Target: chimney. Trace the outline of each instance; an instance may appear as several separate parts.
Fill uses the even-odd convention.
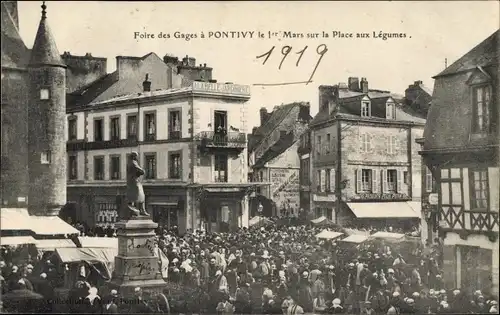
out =
[[[166,54],[163,58],[164,63],[173,65],[177,66],[179,62],[178,57],[172,56],[168,54]]]
[[[149,74],[146,74],[145,79],[143,82],[143,92],[150,92],[151,90],[151,81],[149,79]]]
[[[419,80],[420,81],[414,81],[414,86],[417,87],[423,84],[423,81]]]
[[[349,77],[348,80],[348,86],[349,90],[354,91],[358,91],[360,90],[359,79],[358,77]]]
[[[187,54],[182,60],[182,65],[184,66],[188,66],[189,62],[189,57]]]
[[[188,66],[192,67],[196,67],[196,59],[192,57],[189,57],[188,60]]]
[[[368,82],[366,78],[362,78],[361,81],[361,92],[364,93],[368,93],[369,89],[368,84]]]
[[[260,123],[261,127],[266,121],[268,117],[268,112],[266,108],[264,107],[263,106],[260,110]]]

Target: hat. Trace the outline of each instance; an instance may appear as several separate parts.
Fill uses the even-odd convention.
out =
[[[394,292],[392,296],[395,297],[401,296],[400,295],[400,293],[398,292]]]
[[[270,257],[267,251],[264,251],[263,255],[262,256],[263,259],[267,259],[270,258]]]
[[[442,278],[442,276],[438,274],[437,276],[436,274],[436,278]]]
[[[136,293],[141,292],[141,288],[139,287],[135,287],[134,292]]]
[[[302,275],[304,278],[307,278],[309,274],[307,271],[304,271]]]
[[[215,274],[216,276],[220,276],[222,274],[221,270],[217,270]]]
[[[40,276],[42,279],[46,279],[47,278],[47,274],[45,273],[41,273]]]
[[[13,266],[12,267],[12,271],[16,272],[18,269],[19,268],[15,265]]]
[[[430,289],[429,292],[430,295],[434,295],[436,293],[434,289]]]
[[[330,265],[329,268],[330,270],[334,270],[336,268],[332,265]]]
[[[251,253],[250,256],[255,256],[255,253]]]
[[[117,290],[116,289],[112,289],[110,292],[111,295],[113,296],[117,296],[118,294]]]
[[[367,300],[369,301],[365,301],[365,306],[367,304],[371,304],[371,301]]]
[[[417,292],[415,292],[411,295],[414,297],[415,297],[415,298],[420,296],[421,295]]]
[[[446,294],[446,291],[443,289],[442,289],[438,292],[441,294]]]
[[[456,295],[460,294],[460,290],[457,289],[453,291],[453,294]]]
[[[340,305],[341,304],[341,300],[339,298],[335,298],[332,302],[332,305]]]
[[[480,290],[476,290],[474,294],[475,295],[480,296],[478,295],[482,295],[482,292]]]
[[[408,298],[406,302],[409,304],[411,304],[415,302],[414,299],[410,298]]]
[[[349,266],[350,267],[354,267],[354,263],[349,263],[348,267]]]
[[[394,273],[394,270],[391,268],[389,268],[388,271],[388,273]]]
[[[279,252],[280,255],[284,255],[284,252],[282,251]]]
[[[29,264],[25,267],[28,269],[33,269],[34,268],[32,264]]]
[[[19,284],[25,285],[26,284],[24,280],[25,279],[19,279],[18,281],[18,285]]]

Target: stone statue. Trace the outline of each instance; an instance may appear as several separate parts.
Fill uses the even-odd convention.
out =
[[[130,155],[129,161],[127,163],[127,210],[125,215],[128,220],[130,217],[145,216],[149,216],[145,209],[145,197],[142,185],[140,181],[140,177],[146,173],[140,166],[138,162],[138,153],[133,151]]]

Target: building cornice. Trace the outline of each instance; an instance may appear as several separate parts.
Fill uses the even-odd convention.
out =
[[[410,121],[392,120],[382,119],[384,118],[372,117],[368,118],[347,116],[340,114],[327,120],[310,126],[311,130],[315,130],[333,125],[338,121],[340,122],[344,121],[355,122],[359,124],[368,125],[375,125],[394,126],[415,127],[419,127],[423,128],[425,125],[425,123],[414,122]]]

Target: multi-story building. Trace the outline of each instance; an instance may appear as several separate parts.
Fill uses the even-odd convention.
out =
[[[299,184],[300,206],[306,213],[310,214],[311,206],[311,200],[310,196],[311,188],[312,181],[311,180],[312,169],[311,158],[311,131],[308,129],[301,135],[297,151],[300,161],[299,180]]]
[[[264,197],[264,200],[272,200],[274,209],[264,209],[264,214],[271,215],[283,215],[287,213],[291,215],[298,215],[300,208],[299,181],[300,160],[297,155],[297,151],[300,137],[306,128],[311,118],[309,103],[292,103],[275,107],[272,112],[268,113],[266,108],[261,108],[260,113],[261,123],[259,127],[255,127],[250,135],[249,154],[250,178],[252,182],[262,183],[257,192],[259,193],[258,199]]]
[[[438,230],[442,245],[444,279],[448,287],[458,287],[464,289],[490,291],[498,295],[499,273],[499,210],[500,206],[499,157],[499,74],[498,55],[500,51],[500,30],[497,31],[445,69],[435,77],[433,98],[425,127],[422,154],[425,164],[430,170],[436,181],[436,194],[424,202],[431,204],[428,213],[424,213],[424,218]]]
[[[412,109],[401,104],[401,97],[386,91],[369,89],[367,79],[349,78],[349,84],[342,83],[332,86],[319,86],[320,110],[310,124],[312,149],[310,154],[312,167],[311,180],[312,209],[317,217],[324,216],[340,224],[351,222],[369,225],[414,226],[420,217],[420,199],[421,195],[420,174],[421,163],[415,139],[422,136],[425,120],[417,115]]]
[[[140,156],[140,163],[145,170],[143,184],[146,197],[146,206],[155,221],[166,227],[177,226],[181,233],[191,229],[204,229],[215,231],[248,225],[248,198],[250,185],[247,180],[247,143],[244,131],[246,127],[246,103],[250,97],[249,86],[194,81],[184,87],[167,89],[156,89],[146,74],[140,93],[134,93],[92,103],[88,106],[68,108],[68,198],[77,208],[78,219],[93,225],[106,225],[114,223],[118,214],[117,210],[123,199],[125,192],[126,166],[128,154],[135,150]]]

